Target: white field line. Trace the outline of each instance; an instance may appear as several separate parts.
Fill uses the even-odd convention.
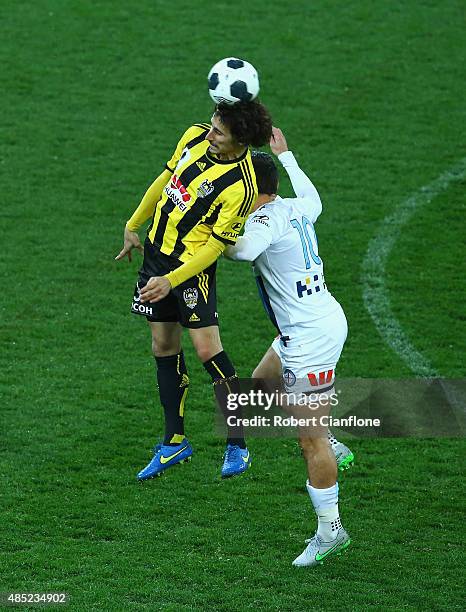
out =
[[[412,344],[391,310],[389,294],[385,282],[387,261],[393,248],[405,225],[414,215],[421,208],[447,189],[449,185],[466,177],[466,158],[463,159],[431,183],[423,187],[408,199],[403,201],[395,210],[383,220],[376,234],[370,241],[367,252],[362,264],[362,289],[364,303],[378,330],[387,344],[393,349],[413,372],[417,377],[439,377],[439,375],[428,361]]]

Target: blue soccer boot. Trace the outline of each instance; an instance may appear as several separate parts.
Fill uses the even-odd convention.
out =
[[[251,458],[247,448],[243,449],[236,445],[228,444],[224,454],[224,461],[221,473],[222,478],[227,478],[238,475],[246,471],[251,466]]]
[[[169,445],[157,444],[154,448],[154,456],[148,465],[137,474],[137,479],[141,481],[156,477],[160,475],[167,469],[177,464],[190,461],[193,450],[187,439],[178,445]]]

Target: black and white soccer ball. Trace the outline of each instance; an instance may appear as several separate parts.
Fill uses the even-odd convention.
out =
[[[249,63],[241,59],[233,57],[229,57],[221,60],[213,66],[208,75],[209,94],[216,104],[223,102],[230,104],[234,104],[241,101],[250,101],[255,99],[259,92],[259,79],[256,69]]]

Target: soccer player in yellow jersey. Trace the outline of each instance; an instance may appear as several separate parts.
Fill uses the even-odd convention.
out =
[[[156,446],[153,460],[137,475],[140,481],[159,475],[170,466],[189,459],[193,450],[184,434],[184,411],[189,382],[181,344],[182,327],[188,328],[196,352],[210,376],[219,397],[237,387],[236,372],[221,343],[218,326],[215,277],[217,260],[227,245],[234,244],[257,197],[257,185],[249,147],[261,147],[270,141],[272,122],[268,110],[257,101],[228,105],[223,103],[216,106],[210,124],[195,124],[184,133],[164,171],[149,188],[125,228],[123,248],[116,259],[131,258],[132,248],[142,250],[137,231],[148,218],[153,217],[144,245],[144,257],[133,299],[132,312],[145,316],[150,325],[160,398],[165,414],[165,435],[162,443]],[[229,477],[244,472],[251,463],[244,437],[228,437],[221,477]]]

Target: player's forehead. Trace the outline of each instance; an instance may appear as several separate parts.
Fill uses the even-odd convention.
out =
[[[227,125],[224,124],[216,113],[214,113],[211,119],[211,123],[212,127],[216,132],[226,136],[230,136],[230,131]]]

